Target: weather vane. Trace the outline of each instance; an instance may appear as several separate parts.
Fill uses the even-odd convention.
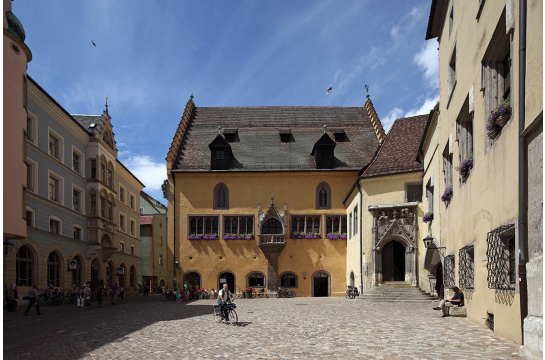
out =
[[[369,91],[369,87],[370,86],[366,85],[365,86],[367,93],[367,95],[366,96],[368,100],[370,98]]]
[[[218,126],[218,132],[221,136],[221,126]]]
[[[326,133],[326,129],[327,125],[325,124],[323,125],[324,133]]]

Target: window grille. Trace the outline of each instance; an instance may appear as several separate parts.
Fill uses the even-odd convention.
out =
[[[515,245],[515,224],[509,224],[501,226],[494,230],[488,233],[487,240],[487,262],[488,275],[487,280],[489,289],[512,290],[515,288],[516,281],[515,256],[516,252]]]
[[[459,251],[459,285],[462,290],[474,289],[474,246],[470,245],[462,248]]]
[[[444,283],[446,288],[451,288],[456,285],[455,284],[455,256],[453,253],[452,255],[446,256],[444,259]]]

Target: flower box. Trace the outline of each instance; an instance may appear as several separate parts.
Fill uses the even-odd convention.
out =
[[[499,133],[499,129],[504,126],[510,118],[512,110],[509,97],[500,105],[493,110],[492,111],[487,123],[486,128],[488,131],[488,136],[491,140]],[[498,131],[492,131],[496,129]]]
[[[444,193],[441,197],[441,201],[445,202],[449,202],[451,199],[453,195],[453,186],[446,188]]]
[[[347,234],[346,233],[342,233],[340,236],[340,239],[347,239]]]
[[[473,159],[471,154],[470,156],[463,161],[462,162],[459,167],[456,168],[457,171],[459,171],[460,175],[464,177],[465,177],[470,174],[469,173],[470,170],[473,166]]]
[[[425,213],[422,219],[423,223],[430,222],[433,220],[433,212],[427,212],[429,213]]]
[[[496,122],[500,127],[504,127],[506,124],[510,119],[511,118],[511,114],[509,113],[510,114],[506,114],[499,116]]]

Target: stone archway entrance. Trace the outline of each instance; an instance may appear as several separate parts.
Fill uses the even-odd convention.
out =
[[[382,251],[382,269],[383,281],[405,281],[405,248],[400,242],[393,240],[395,241],[391,241],[385,245]]]
[[[218,279],[218,289],[222,289],[224,284],[226,283],[231,293],[235,293],[236,292],[235,283],[235,277],[233,273],[229,272],[223,272],[219,274]]]
[[[314,273],[312,278],[313,294],[314,297],[328,297],[329,295],[330,282],[330,278],[329,274],[323,271],[319,271]]]
[[[373,214],[373,231],[372,235],[373,241],[373,269],[372,286],[375,286],[385,281],[402,281],[416,286],[418,277],[416,265],[417,263],[416,254],[417,256],[415,240],[418,228],[416,214],[418,203],[416,202],[387,205],[373,205],[368,208]]]

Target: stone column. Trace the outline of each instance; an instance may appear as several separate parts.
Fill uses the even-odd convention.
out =
[[[264,251],[264,254],[267,259],[267,291],[278,291],[278,258],[281,252],[282,251]]]

